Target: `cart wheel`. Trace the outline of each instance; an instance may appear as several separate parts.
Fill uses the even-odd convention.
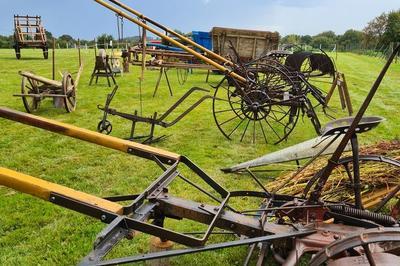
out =
[[[37,94],[39,93],[38,89],[38,85],[36,80],[28,79],[27,77],[23,76],[21,86],[21,93],[24,94]],[[40,105],[40,99],[35,97],[22,97],[22,100],[25,108],[28,113],[32,113],[37,111]]]
[[[64,102],[65,108],[67,112],[71,112],[75,110],[76,106],[76,89],[73,78],[72,78],[71,74],[67,73],[65,74],[64,74],[62,83],[64,95],[66,95],[66,98],[64,98]]]
[[[15,45],[15,49],[16,57],[18,60],[21,58],[21,51],[18,45]]]
[[[265,143],[272,143],[276,144],[286,139],[292,131],[297,123],[300,111],[299,105],[290,99],[296,98],[298,92],[294,83],[284,70],[275,66],[266,64],[253,67],[247,69],[247,75],[254,79],[254,86],[249,88],[243,88],[240,86],[233,86],[228,83],[222,84],[216,89],[213,102],[213,113],[216,124],[219,129],[226,138],[255,143],[259,140]]]
[[[48,48],[46,47],[44,48],[43,49],[43,55],[44,59],[48,59]]]
[[[110,121],[106,120],[105,120],[100,121],[97,127],[97,131],[100,133],[102,133],[108,135],[112,132],[112,125]]]

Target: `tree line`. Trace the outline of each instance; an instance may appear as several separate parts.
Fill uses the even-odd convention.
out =
[[[387,49],[393,43],[400,42],[400,8],[399,10],[381,14],[370,21],[362,31],[351,29],[347,30],[343,35],[337,35],[332,31],[325,31],[314,36],[306,35],[301,35],[291,34],[286,36],[281,39],[281,44],[294,44],[301,45],[299,44],[309,45],[315,48],[330,49],[337,47],[341,50],[354,50],[363,49],[378,50]]]
[[[311,46],[315,48],[330,49],[337,47],[341,50],[353,50],[364,49],[379,50],[386,49],[394,42],[400,42],[400,9],[396,11],[391,11],[387,13],[383,13],[370,21],[362,31],[351,29],[347,30],[343,35],[337,35],[332,31],[325,31],[314,36],[290,34],[281,39],[281,44],[302,44]],[[73,47],[77,41],[70,35],[64,34],[56,38],[57,46],[62,48]],[[13,36],[0,36],[0,48],[12,48],[14,43]],[[102,34],[96,38],[97,44],[101,46],[110,43],[110,41],[115,41],[112,35],[106,34]],[[138,42],[140,37],[136,36],[132,37],[124,38],[123,43],[134,43]],[[79,40],[82,45],[94,46],[96,40]],[[51,32],[46,31],[47,39],[49,43],[49,47],[52,47],[51,43],[54,37]]]
[[[48,31],[46,31],[47,42],[49,47],[52,47],[53,43],[53,38],[56,42],[56,47],[65,48],[69,47],[73,47],[77,44],[78,40],[74,38],[70,35],[66,34],[59,36],[58,38],[54,37],[52,33]],[[113,36],[109,34],[103,34],[98,36],[92,40],[87,40],[81,39],[79,41],[82,46],[86,46],[93,47],[97,42],[97,46],[101,48],[107,44],[108,46],[112,40],[114,42],[119,42],[119,40],[115,40]],[[4,36],[0,35],[0,48],[12,48],[14,44],[14,39],[13,35],[8,36]],[[137,43],[141,37],[137,36],[134,36],[132,37],[127,37],[120,41],[123,43]],[[152,38],[147,38],[150,39]]]

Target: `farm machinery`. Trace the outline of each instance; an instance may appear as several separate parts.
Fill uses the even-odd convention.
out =
[[[38,48],[42,49],[44,59],[48,59],[48,48],[47,41],[46,32],[42,24],[41,16],[24,16],[14,15],[14,47],[17,59],[21,59],[21,48]]]
[[[253,253],[258,253],[258,264],[263,266],[269,253],[278,263],[285,265],[297,265],[306,253],[316,254],[308,261],[308,265],[342,265],[346,264],[369,265],[396,265],[400,263],[399,251],[400,245],[399,213],[400,205],[398,200],[388,213],[381,212],[389,201],[395,201],[400,185],[395,188],[392,193],[381,195],[381,200],[377,202],[380,211],[365,210],[361,205],[348,202],[323,201],[321,197],[327,181],[342,155],[348,143],[357,131],[364,115],[396,53],[400,50],[399,46],[388,61],[373,86],[356,116],[343,127],[344,136],[326,165],[310,182],[310,186],[301,197],[274,193],[266,189],[258,178],[253,179],[260,186],[258,191],[230,191],[226,189],[185,156],[94,132],[70,125],[0,107],[0,117],[75,138],[153,161],[164,172],[143,191],[138,194],[101,198],[0,167],[0,184],[95,218],[109,225],[97,237],[92,251],[82,260],[81,265],[115,265],[176,256],[240,246],[249,246],[249,253],[244,264],[248,265]],[[104,257],[124,238],[135,239],[135,231],[159,237],[162,242],[172,241],[187,247],[182,248],[104,260]],[[172,190],[174,183],[178,178],[211,200],[213,204],[173,196]],[[170,220],[188,220],[204,224],[206,228],[205,232],[184,233],[167,228]],[[231,201],[240,198],[259,199],[259,206],[253,209],[243,210],[243,204],[240,208],[234,207]],[[210,244],[211,235],[228,232],[238,237],[237,240]],[[196,177],[201,183],[194,181]]]
[[[47,78],[36,74],[31,71],[21,71],[18,73],[22,76],[21,87],[21,94],[14,94],[15,97],[21,97],[24,107],[28,113],[34,113],[38,110],[42,101],[47,98],[52,98],[55,107],[59,108],[63,108],[69,113],[74,111],[76,107],[76,96],[80,78],[83,70],[83,65],[81,59],[80,44],[78,50],[79,68],[74,79],[70,72],[64,72],[62,75],[62,81],[55,81],[55,45],[53,42],[53,50],[52,79]]]
[[[240,139],[240,141],[250,141],[254,143],[259,139],[263,142],[276,144],[286,140],[295,127],[301,115],[306,116],[310,119],[317,133],[321,134],[321,125],[315,110],[316,106],[322,106],[325,113],[327,109],[326,95],[317,86],[313,85],[313,79],[327,77],[332,79],[335,74],[335,66],[329,57],[323,53],[310,55],[309,53],[295,54],[291,55],[287,53],[269,53],[249,62],[242,62],[240,56],[231,44],[233,53],[230,59],[224,57],[196,43],[192,40],[156,22],[117,0],[102,1],[104,0],[95,1],[114,12],[119,16],[124,18],[178,47],[225,75],[222,81],[215,86],[213,105],[213,115],[217,126],[223,135],[229,139]],[[111,109],[104,108],[104,112],[111,114]],[[176,39],[189,44],[184,45]],[[104,126],[111,123],[103,121]]]

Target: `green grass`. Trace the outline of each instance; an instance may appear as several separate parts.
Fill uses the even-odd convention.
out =
[[[99,196],[139,193],[162,173],[152,162],[5,120],[0,118],[0,136],[1,166]],[[0,186],[0,265],[69,265],[78,263],[90,250],[96,235],[104,225],[98,221]],[[176,125],[168,129],[156,128],[156,135],[172,135],[164,141],[153,145],[167,150],[186,155],[229,190],[257,189],[247,176],[225,175],[218,169],[259,156],[314,137],[315,133],[307,118],[299,122],[288,141],[276,146],[270,145],[255,145],[226,140],[214,124],[211,108],[211,101],[207,101]],[[89,87],[88,83],[94,62],[93,51],[82,51],[85,65],[78,93],[78,108],[73,114],[52,107],[51,99],[41,105],[38,115],[89,129],[95,130],[102,113],[95,107],[105,102],[106,96],[111,90],[102,79],[98,85]],[[17,61],[12,50],[0,50],[0,105],[24,111],[21,99],[11,95],[20,91],[21,79],[18,70],[31,70],[40,75],[51,77],[51,60],[44,61],[39,50],[22,50],[22,60]],[[363,145],[385,139],[399,138],[400,119],[398,115],[400,92],[400,64],[392,66],[366,114],[383,116],[388,119],[376,129],[363,135],[360,140]],[[381,59],[346,53],[340,54],[337,63],[339,70],[345,73],[355,109],[359,107],[384,63]],[[205,83],[205,72],[197,71],[189,77],[188,82],[182,86],[178,84],[175,71],[171,69],[170,76],[174,91],[174,97],[169,97],[165,79],[161,84],[157,97],[153,99],[152,95],[158,71],[147,71],[143,87],[144,115],[149,116],[155,111],[162,113],[188,89],[193,86],[208,87]],[[229,265],[242,264],[247,248],[235,248],[226,250],[171,259],[174,265]],[[139,68],[131,68],[131,73],[118,78],[120,89],[112,104],[120,110],[130,112],[139,108]],[[142,234],[132,241],[122,244],[111,256],[129,255],[148,250],[148,238]],[[57,50],[57,71],[77,70],[77,52],[72,50]],[[174,195],[204,202],[204,196],[195,193],[179,181],[171,188]],[[114,127],[113,135],[122,138],[129,134],[130,122],[111,116]],[[173,229],[185,231],[205,228],[196,224],[170,221],[166,224]],[[338,107],[338,97],[336,93],[331,105],[337,110],[337,117],[347,116]],[[329,121],[319,110],[318,114],[323,122]],[[217,82],[221,76],[211,76],[212,81]],[[253,202],[245,197],[244,204],[249,205]],[[195,97],[187,103],[180,110],[194,102]],[[213,241],[232,238],[212,238]],[[147,128],[140,127],[144,134]]]

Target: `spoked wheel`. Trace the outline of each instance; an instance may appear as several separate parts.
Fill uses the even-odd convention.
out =
[[[21,50],[19,46],[17,45],[15,45],[15,49],[16,57],[18,60],[21,58]]]
[[[340,240],[334,242],[316,254],[309,263],[310,266],[325,265],[335,266],[342,265],[400,265],[400,257],[393,254],[399,254],[400,246],[400,229],[396,228],[385,228],[375,229],[367,229],[348,236]]]
[[[64,96],[65,94],[67,98],[64,98],[64,102],[65,108],[67,112],[71,112],[75,110],[76,106],[76,88],[74,82],[71,75],[69,73],[65,73],[67,74],[64,74],[62,83]]]
[[[363,208],[390,215],[395,207],[397,199],[397,195],[400,195],[400,187],[398,183],[398,177],[400,174],[400,162],[396,160],[381,156],[375,155],[360,155],[359,164],[360,187],[359,192],[355,181],[355,169],[352,157],[346,157],[341,159],[329,178],[322,195],[323,200],[330,200],[355,204],[357,196],[360,197]],[[309,181],[309,187],[318,182],[316,178]],[[399,217],[392,217],[396,219]],[[317,173],[315,176],[319,176]]]
[[[39,94],[38,82],[36,80],[30,79],[24,76],[22,77],[21,88],[21,94]],[[25,108],[28,113],[32,113],[37,111],[40,105],[40,98],[34,97],[22,97],[22,100]]]
[[[299,101],[295,100],[298,93],[296,87],[287,74],[282,70],[275,66],[269,65],[258,65],[254,67],[250,66],[247,70],[247,76],[251,79],[253,84],[244,89],[239,85],[221,84],[215,91],[213,103],[213,113],[216,124],[225,137],[229,139],[238,139],[241,141],[250,141],[254,143],[259,140],[266,143],[278,143],[286,139],[294,128],[298,120],[300,109]]]
[[[111,134],[113,127],[112,129],[112,125],[110,121],[106,120],[101,120],[103,121],[100,121],[97,127],[97,131],[100,133],[106,134],[107,135]]]
[[[43,49],[43,55],[44,59],[48,59],[48,49],[49,48],[45,47]]]
[[[319,60],[314,59],[318,63],[313,62],[310,57],[304,60],[304,61],[300,68],[300,72],[302,72],[305,78],[309,83],[318,88],[323,89],[326,91],[331,87],[334,82],[335,76],[335,67],[333,62],[330,57],[325,54],[320,54],[318,53],[313,55]]]

